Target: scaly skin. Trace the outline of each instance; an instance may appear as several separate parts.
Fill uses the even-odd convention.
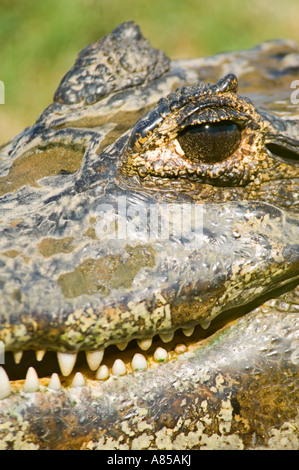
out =
[[[238,95],[238,80],[233,73],[226,75],[215,84],[198,82],[196,67],[174,65],[159,51],[152,49],[134,24],[126,22],[109,35],[81,52],[75,65],[62,80],[53,102],[34,124],[2,149],[0,186],[2,231],[0,241],[1,282],[0,335],[6,351],[39,350],[75,353],[100,350],[114,344],[176,332],[173,342],[168,344],[168,362],[159,365],[153,358],[154,346],[146,353],[150,366],[146,371],[132,372],[127,364],[128,375],[99,381],[85,369],[86,385],[74,388],[69,378],[64,379],[63,390],[49,390],[49,378],[40,379],[40,391],[29,393],[22,391],[24,380],[12,383],[12,391],[0,401],[0,434],[2,448],[144,449],[255,448],[299,448],[298,425],[298,279],[299,273],[298,206],[299,146],[295,119],[282,119],[256,107],[249,100]],[[171,210],[192,210],[199,223],[180,232],[181,227],[174,225],[172,236],[161,238],[148,215],[157,207],[162,218]],[[222,140],[215,153],[195,148],[182,137],[192,128],[204,133],[204,143],[211,137],[203,128],[208,123]],[[177,331],[213,321],[206,333],[195,331],[182,350],[174,347],[183,341]],[[138,210],[146,214],[143,233],[134,218]],[[8,354],[6,367],[9,375],[15,373]],[[125,353],[130,363],[134,352],[131,344]],[[103,363],[115,360],[105,352]],[[229,144],[222,135],[223,128],[230,139]],[[126,208],[125,216],[120,212],[123,203]]]

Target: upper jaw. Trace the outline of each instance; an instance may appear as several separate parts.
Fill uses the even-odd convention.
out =
[[[139,339],[151,337],[158,333],[163,334],[182,328],[188,328],[205,321],[210,321],[230,308],[246,304],[298,275],[298,245],[297,234],[298,220],[285,216],[284,212],[267,204],[233,203],[222,205],[203,207],[203,231],[195,236],[203,244],[195,249],[193,239],[183,247],[179,241],[167,240],[155,243],[136,244],[144,253],[153,255],[151,267],[141,266],[137,273],[133,264],[127,266],[132,269],[132,279],[128,288],[110,289],[109,299],[99,295],[88,297],[63,298],[64,305],[59,312],[48,307],[46,298],[40,298],[38,309],[24,310],[19,316],[16,312],[2,313],[1,339],[4,343],[6,350],[43,349],[75,353],[81,350],[100,350],[114,344],[127,342],[135,338]],[[129,255],[134,252],[126,244],[125,252]],[[257,226],[259,230],[259,240],[255,239]],[[114,252],[116,259],[120,253]]]

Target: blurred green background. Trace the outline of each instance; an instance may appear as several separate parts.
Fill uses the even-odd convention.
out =
[[[148,38],[153,46],[160,48],[173,59],[199,57],[226,51],[252,47],[262,41],[275,38],[283,38],[294,39],[299,42],[299,0],[249,0],[245,2],[238,0],[214,0],[210,2],[203,0],[50,0],[0,0],[0,79],[5,83],[5,104],[0,106],[0,143],[5,142],[27,126],[32,124],[40,113],[50,102],[61,78],[73,64],[78,52],[89,43],[93,42],[109,32],[120,23],[127,20],[135,20],[140,26],[144,36]]]

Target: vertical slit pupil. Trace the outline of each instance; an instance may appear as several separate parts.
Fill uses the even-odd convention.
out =
[[[187,158],[194,161],[207,163],[211,164],[220,162],[231,156],[238,148],[241,142],[241,131],[237,124],[231,121],[223,121],[221,122],[187,126],[184,130],[180,132],[177,138]]]

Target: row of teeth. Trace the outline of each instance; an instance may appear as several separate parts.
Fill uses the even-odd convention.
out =
[[[68,353],[58,352],[57,357],[61,372],[64,377],[70,375],[75,365],[77,358],[77,353]],[[93,372],[98,369],[102,361],[104,354],[104,349],[94,351],[86,351],[86,360],[89,367]],[[141,350],[146,351],[151,347],[153,338],[144,338],[146,339],[137,340],[137,343]],[[167,334],[161,334],[159,335],[162,341],[165,343],[171,342],[174,336],[174,332]],[[13,354],[15,363],[18,364],[20,363],[23,355],[23,351],[15,351]],[[42,361],[45,354],[47,350],[36,350],[36,359],[38,362]],[[184,334],[188,337],[192,335],[194,331],[194,327],[186,329],[182,330]],[[120,351],[124,351],[129,343],[125,343],[117,343],[116,345]],[[206,328],[210,325],[207,324],[202,325]]]
[[[104,355],[104,349],[96,351],[86,351],[86,360],[89,367],[92,371],[96,371],[95,380],[105,380],[109,378],[110,374],[108,367],[105,364],[101,365]],[[62,375],[66,377],[71,374],[75,365],[77,358],[77,353],[68,353],[58,352],[57,355],[58,362]],[[39,380],[36,372],[33,367],[29,367],[23,387],[23,392],[35,392],[40,389]],[[10,381],[4,368],[0,367],[0,400],[10,395],[11,391]],[[133,358],[131,364],[132,371],[140,371],[145,370],[149,367],[146,359],[141,353],[136,353]],[[124,362],[120,359],[116,359],[111,370],[113,376],[124,376],[127,372],[127,368]],[[159,346],[154,353],[154,360],[158,363],[167,361],[169,357],[167,351]],[[58,373],[53,373],[48,386],[49,389],[58,391],[62,388]],[[74,388],[85,386],[85,379],[81,372],[77,372],[74,377],[71,386]],[[148,350],[152,344],[152,338],[137,340],[138,345],[142,351]],[[167,334],[159,334],[161,340],[165,343],[171,342],[174,336],[174,332]],[[19,364],[23,355],[23,351],[18,351],[13,353],[15,362]],[[178,344],[175,348],[175,353],[180,354],[186,351],[186,346],[182,344]],[[42,360],[47,350],[37,350],[36,355],[37,362]],[[182,330],[186,337],[193,335],[194,327]],[[115,345],[122,351],[126,348],[128,343],[119,343]],[[205,330],[210,325],[206,322],[201,325]]]
[[[92,369],[97,369],[95,376],[95,379],[100,380],[104,380],[108,379],[110,374],[107,365],[101,365],[97,368],[95,368],[95,364],[100,364],[100,356],[103,357],[105,351],[98,351],[86,354],[90,356],[93,355],[92,364]],[[38,391],[40,387],[38,375],[33,367],[29,367],[23,387],[23,392],[32,393]],[[58,353],[60,367],[64,376],[71,374],[77,355],[75,354]],[[4,368],[0,366],[0,399],[6,398],[11,394],[11,388],[9,378]],[[146,359],[141,353],[136,353],[132,359],[131,366],[133,371],[144,371],[149,367]],[[116,359],[111,370],[113,376],[124,376],[127,372],[127,368],[124,362],[120,359]],[[57,373],[53,373],[48,385],[48,389],[57,391],[62,388],[59,376]],[[154,353],[154,358],[156,362],[166,362],[168,359],[168,352],[159,346]],[[77,372],[74,377],[71,386],[73,388],[81,387],[85,385],[85,379],[81,372]],[[182,344],[177,346],[181,348],[181,353],[185,349]]]
[[[23,387],[24,392],[30,393],[38,391],[40,387],[38,375],[33,367],[29,367]],[[60,357],[60,366],[63,372],[63,375],[66,376],[70,374],[76,359],[76,354],[70,354],[58,353],[58,357]],[[8,397],[11,392],[11,388],[9,378],[4,368],[0,366],[0,399]],[[133,357],[131,365],[133,371],[139,371],[146,370],[148,366],[146,358],[142,354],[136,353]],[[123,376],[128,372],[125,363],[120,359],[116,359],[112,367],[112,375],[117,376]],[[110,375],[108,367],[105,364],[98,367],[95,377],[98,380],[106,380]],[[57,391],[62,388],[59,376],[57,373],[53,373],[48,386],[49,389]],[[81,372],[77,372],[74,377],[71,386],[73,388],[81,387],[85,385],[85,379]],[[166,350],[160,347],[155,352],[154,357],[157,362],[166,362],[168,358],[168,354]],[[104,351],[92,353],[98,356],[96,360],[92,361],[94,366],[96,362],[99,363],[99,356],[103,357]]]

